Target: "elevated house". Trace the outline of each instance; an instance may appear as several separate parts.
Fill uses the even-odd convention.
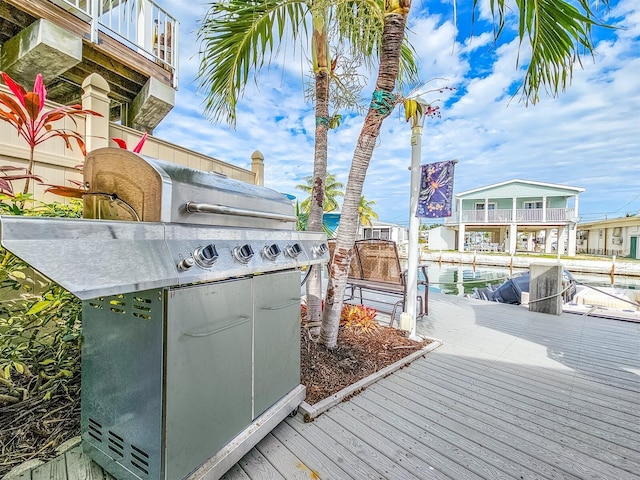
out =
[[[597,255],[601,255],[626,257],[634,259],[640,259],[640,216],[623,217],[579,224],[577,227],[577,252]]]
[[[151,133],[173,107],[178,83],[178,48],[179,26],[177,19],[152,0],[0,0],[0,69],[30,90],[37,73],[43,75],[48,94],[46,108],[53,109],[60,105],[82,104],[83,108],[99,111],[103,117],[77,118],[63,126],[81,134],[85,139],[87,150],[116,145],[110,139],[121,138],[134,147],[144,132]],[[143,147],[142,154],[206,171],[214,171],[247,183],[264,184],[264,159],[260,152],[253,152],[250,171],[228,163],[150,136]],[[82,181],[82,176],[76,167],[85,160],[78,148],[65,149],[64,140],[58,138],[39,145],[35,152],[35,173],[47,184],[69,185],[69,181]],[[11,125],[0,121],[0,158],[3,164],[25,167],[29,158],[28,146]],[[39,200],[61,200],[52,194],[44,194],[45,186],[32,181],[29,193]],[[0,92],[12,95],[9,89],[0,81]],[[13,183],[14,190],[20,189],[20,181]]]
[[[583,192],[584,188],[517,179],[507,181],[455,194],[456,207],[452,217],[445,219],[445,226],[456,231],[456,244],[450,246],[461,252],[466,250],[485,251],[502,251],[514,254],[518,251],[535,251],[543,253],[556,253],[558,248],[561,254],[576,255],[576,224],[579,220],[579,194]]]
[[[150,134],[174,105],[175,90],[178,85],[178,22],[173,16],[151,0],[0,0],[0,68],[21,84],[31,86],[37,73],[42,73],[48,92],[48,98],[55,103],[66,105],[81,103],[82,83],[90,74],[99,74],[109,85],[109,119]]]

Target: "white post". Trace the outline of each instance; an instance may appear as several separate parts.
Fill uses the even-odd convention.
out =
[[[411,329],[410,338],[417,339],[416,331],[417,317],[417,281],[419,257],[419,243],[418,241],[420,220],[416,215],[418,203],[421,175],[420,169],[421,157],[421,141],[423,130],[421,122],[416,122],[412,127],[411,146],[411,168],[410,197],[410,212],[408,254],[407,292],[406,313],[411,316]]]
[[[99,41],[99,29],[98,22],[100,14],[100,0],[91,0],[91,5],[88,13],[89,13],[91,19],[90,28],[90,42],[97,44]]]

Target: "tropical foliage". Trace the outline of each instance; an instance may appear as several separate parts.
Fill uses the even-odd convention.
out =
[[[359,224],[362,226],[372,226],[372,220],[378,220],[378,215],[373,209],[376,203],[374,200],[370,201],[366,200],[365,196],[361,194],[361,196],[358,208],[358,214]]]
[[[0,304],[0,404],[15,403],[36,397],[46,401],[57,395],[70,395],[69,384],[79,372],[81,344],[81,304],[78,299],[58,285],[38,275],[24,262],[5,250],[0,248],[0,295],[4,299]],[[0,211],[19,215],[65,217],[80,217],[82,209],[82,202],[74,201],[67,205],[56,203],[47,204],[38,202],[29,207],[22,207],[20,197],[0,197]]]
[[[328,172],[324,184],[323,211],[325,213],[333,212],[339,210],[338,197],[343,197],[344,184],[338,181],[335,175]],[[308,213],[311,207],[312,200],[311,196],[313,192],[314,183],[314,179],[311,175],[304,178],[305,182],[304,184],[298,184],[295,188],[307,193],[309,196],[301,202],[300,207],[303,212]]]
[[[61,138],[64,142],[66,148],[72,149],[72,142],[76,143],[84,157],[86,153],[84,140],[81,134],[74,130],[55,126],[66,119],[70,120],[77,126],[75,118],[78,115],[102,115],[91,110],[83,109],[80,105],[62,106],[49,110],[45,110],[45,103],[47,94],[41,73],[37,75],[33,87],[33,91],[27,92],[25,88],[17,83],[5,72],[1,72],[2,79],[16,98],[0,91],[0,119],[12,125],[16,130],[19,137],[23,138],[28,145],[30,150],[29,162],[26,170],[23,194],[28,193],[30,181],[33,177],[34,151],[37,146],[53,138]]]

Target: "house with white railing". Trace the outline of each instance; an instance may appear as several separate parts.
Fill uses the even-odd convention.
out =
[[[556,253],[576,255],[576,225],[579,220],[578,206],[580,193],[584,192],[584,188],[517,179],[507,181],[455,194],[455,210],[452,216],[445,220],[445,226],[457,231],[455,248],[459,251],[502,251],[514,254],[518,251],[524,251],[546,253]]]
[[[109,88],[110,120],[150,134],[175,104],[175,90],[178,85],[178,23],[175,17],[151,0],[0,0],[0,70],[5,71],[20,84],[31,86],[37,73],[42,73],[50,101],[64,105],[81,104],[83,82],[90,74],[97,74],[106,80]]]

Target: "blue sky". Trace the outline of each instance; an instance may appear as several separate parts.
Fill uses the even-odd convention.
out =
[[[485,1],[471,35],[471,0],[458,1],[457,20],[454,24],[452,0],[414,0],[409,19],[410,39],[417,52],[420,76],[431,87],[450,86],[456,90],[430,94],[427,98],[442,105],[441,119],[427,119],[422,140],[422,163],[458,158],[454,188],[456,193],[516,178],[582,187],[587,190],[580,196],[580,215],[582,222],[640,212],[640,3],[636,0],[611,1],[611,10],[599,9],[603,20],[620,28],[615,30],[597,29],[592,33],[597,46],[594,57],[587,56],[574,69],[572,85],[558,98],[547,97],[542,91],[539,104],[526,107],[513,93],[522,79],[526,48],[520,51],[520,65],[517,69],[518,43],[513,34],[513,17],[497,45],[493,41],[489,12]],[[288,44],[281,56],[249,86],[239,104],[236,130],[207,121],[203,115],[205,97],[197,91],[198,47],[196,31],[209,6],[204,2],[191,3],[188,10],[180,0],[155,0],[180,20],[180,86],[176,96],[176,106],[155,131],[153,135],[241,167],[250,168],[250,155],[257,149],[265,155],[265,186],[305,198],[295,186],[313,172],[314,110],[312,103],[305,102],[303,93],[309,62]],[[379,220],[409,225],[409,197],[410,129],[398,108],[384,123],[363,190],[368,200],[375,200]],[[342,125],[329,133],[329,171],[345,184],[363,116],[346,114]],[[367,86],[362,95],[370,97],[371,88]],[[376,72],[367,75],[372,85]]]

